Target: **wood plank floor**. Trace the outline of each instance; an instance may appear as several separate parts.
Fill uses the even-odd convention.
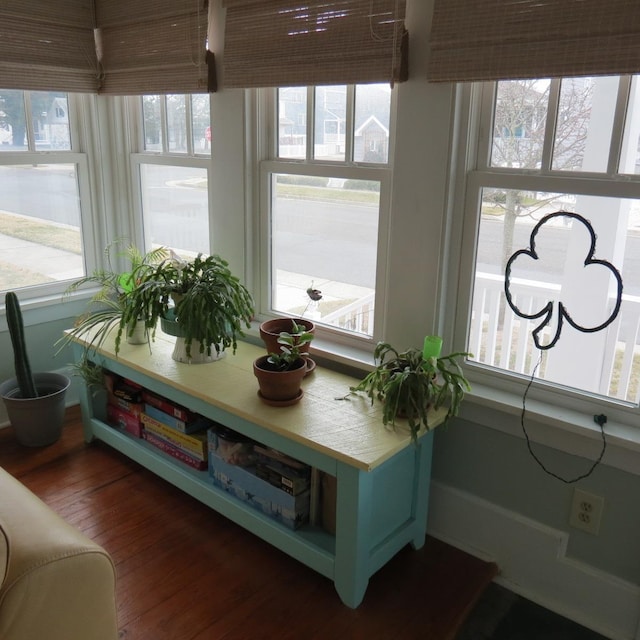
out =
[[[79,410],[75,406],[67,411],[67,422],[60,442],[42,449],[28,449],[17,444],[10,428],[0,430],[0,464],[67,520],[104,547],[112,555],[117,569],[117,597],[120,637],[127,640],[219,640],[298,639],[321,640],[339,638],[378,640],[453,640],[462,623],[496,573],[496,567],[472,557],[429,536],[422,550],[404,549],[371,579],[363,604],[355,611],[343,606],[335,591],[332,582],[262,541],[102,443],[83,443]]]

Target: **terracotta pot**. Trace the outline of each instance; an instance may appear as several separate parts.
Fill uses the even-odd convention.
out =
[[[269,355],[259,357],[254,361],[253,366],[254,374],[258,380],[260,397],[265,403],[280,406],[285,406],[297,403],[301,398],[303,394],[301,383],[307,372],[307,362],[301,357],[296,368],[285,371],[276,371],[270,368],[268,361]]]
[[[277,341],[279,334],[283,331],[287,331],[291,332],[292,328],[292,318],[275,318],[262,322],[259,328],[261,338],[264,342],[266,347],[267,353],[279,353],[281,348]],[[307,332],[314,333],[315,329],[315,325],[312,321],[305,319],[294,319],[297,324],[304,327]],[[309,352],[309,344],[302,346],[301,351],[305,353]]]

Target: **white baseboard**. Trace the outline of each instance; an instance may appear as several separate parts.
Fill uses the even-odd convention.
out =
[[[495,562],[501,570],[496,582],[516,593],[613,640],[637,640],[637,627],[640,614],[640,587],[567,556],[568,532],[553,529],[470,494],[434,481],[431,490],[428,533],[477,557]]]

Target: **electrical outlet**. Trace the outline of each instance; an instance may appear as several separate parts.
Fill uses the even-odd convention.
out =
[[[585,531],[594,535],[598,535],[604,506],[604,498],[587,492],[580,489],[574,489],[569,522],[571,526]]]

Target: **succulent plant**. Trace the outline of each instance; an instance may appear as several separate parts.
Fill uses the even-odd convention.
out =
[[[26,346],[23,321],[19,301],[15,292],[7,292],[5,296],[6,316],[11,340],[14,353],[15,369],[16,377],[22,398],[34,398],[38,396],[34,379],[32,374]]]
[[[303,347],[311,342],[313,338],[313,333],[307,331],[306,327],[297,323],[292,319],[292,328],[291,332],[284,331],[280,332],[277,342],[280,346],[281,351],[278,353],[270,353],[268,359],[268,363],[274,370],[281,371],[285,371],[293,369],[304,354]]]
[[[457,352],[444,356],[424,358],[423,349],[411,348],[400,352],[387,343],[379,342],[374,352],[376,366],[359,384],[350,388],[350,393],[345,398],[354,393],[363,392],[370,398],[372,403],[376,399],[382,402],[383,412],[382,416],[383,424],[394,426],[398,418],[406,419],[412,435],[412,440],[416,440],[422,426],[426,430],[431,430],[429,408],[447,407],[444,423],[457,414],[465,393],[470,390],[470,386],[463,373],[458,360],[472,355],[465,352]]]

